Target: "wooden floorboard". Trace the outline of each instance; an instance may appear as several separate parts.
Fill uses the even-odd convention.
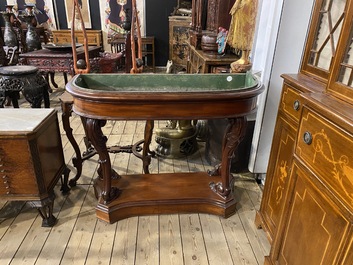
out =
[[[58,218],[57,224],[51,228],[41,228],[41,218],[36,209],[31,208],[23,202],[8,202],[0,199],[0,264],[88,264],[137,265],[144,264],[157,265],[204,264],[215,265],[263,264],[265,255],[269,254],[269,244],[263,231],[256,229],[254,224],[255,212],[259,208],[262,192],[251,174],[236,175],[235,194],[238,202],[236,214],[226,219],[208,214],[183,214],[140,216],[127,218],[110,225],[96,218],[95,207],[97,202],[92,184],[98,166],[97,157],[95,156],[84,162],[82,175],[77,184],[66,196],[61,194],[59,184],[55,188],[56,199],[54,205],[54,216]],[[185,158],[153,158],[150,173],[185,172],[205,171],[212,168],[204,159],[204,143],[200,142],[198,151]],[[144,121],[108,121],[102,132],[108,136],[108,145],[129,145],[143,138]],[[59,87],[51,95],[51,107],[57,109],[65,159],[71,172],[69,178],[75,177],[76,170],[72,165],[74,151],[66,136],[61,123],[61,114],[59,97],[64,91],[63,77],[56,77]],[[142,161],[131,154],[119,153],[110,155],[114,170],[124,174],[142,173]],[[71,120],[74,136],[83,152],[85,147],[83,139],[84,133],[80,118],[74,114]],[[156,121],[155,127],[165,126],[165,121]],[[20,99],[21,108],[30,106],[24,100]],[[152,148],[156,146],[153,137]]]

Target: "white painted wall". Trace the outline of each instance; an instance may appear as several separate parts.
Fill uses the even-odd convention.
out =
[[[314,0],[263,0],[256,40],[254,45],[253,64],[254,71],[262,71],[261,79],[267,88],[260,99],[256,120],[251,153],[249,164],[249,170],[254,173],[262,174],[266,173],[272,141],[275,123],[282,87],[283,79],[279,76],[284,73],[295,73],[299,71],[304,46]]]

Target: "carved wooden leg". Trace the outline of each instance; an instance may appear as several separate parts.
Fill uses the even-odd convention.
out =
[[[53,214],[53,207],[55,196],[54,192],[49,193],[49,197],[43,200],[39,201],[31,201],[27,202],[31,205],[31,207],[37,208],[38,211],[42,218],[42,227],[51,227],[55,225],[57,221],[56,217]]]
[[[43,75],[47,83],[50,84],[49,81],[49,72],[43,72]],[[52,93],[52,90],[49,84],[48,91],[48,92]]]
[[[63,73],[64,79],[64,83],[67,84],[68,82],[67,72],[66,74],[65,72]]]
[[[88,118],[85,120],[86,124],[85,124],[87,131],[87,135],[94,147],[99,156],[100,170],[100,177],[103,181],[103,189],[100,194],[105,204],[106,204],[118,197],[121,191],[116,187],[111,187],[111,179],[118,177],[112,173],[116,173],[112,170],[109,154],[106,144],[107,138],[103,134],[101,128],[106,124],[106,120],[99,120]]]
[[[247,121],[246,117],[240,117],[238,118],[228,118],[229,123],[225,131],[222,146],[222,160],[220,165],[217,165],[213,171],[209,172],[208,171],[209,175],[221,175],[222,182],[217,183],[211,182],[210,185],[211,189],[219,195],[225,199],[231,192],[234,179],[230,172],[231,162],[234,155],[235,150],[243,139],[245,135],[246,129]]]
[[[149,174],[149,167],[151,160],[151,156],[152,158],[155,154],[156,153],[150,150],[150,145],[152,138],[153,131],[154,125],[154,120],[147,120],[146,122],[144,134],[144,142],[142,154],[143,168],[144,172],[147,174]]]
[[[84,160],[88,159],[93,156],[97,153],[96,151],[87,137],[88,133],[87,135],[86,123],[86,119],[85,117],[81,117],[81,121],[85,132],[84,141],[86,148],[86,149],[82,154],[82,160]]]
[[[77,156],[72,158],[72,160],[73,164],[77,171],[76,176],[72,179],[69,181],[69,185],[72,187],[76,186],[77,182],[77,181],[80,177],[82,173],[82,165],[83,161],[81,155],[79,147],[72,133],[73,130],[70,126],[70,117],[72,113],[72,106],[73,102],[72,101],[68,101],[64,98],[60,98],[61,102],[63,127],[70,142],[74,149],[76,155]]]
[[[52,85],[56,88],[58,88],[58,86],[56,82],[55,81],[55,72],[50,72],[49,74],[50,76],[50,80]],[[49,85],[49,82],[48,83]]]

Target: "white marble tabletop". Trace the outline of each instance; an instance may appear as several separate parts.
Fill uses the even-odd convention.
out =
[[[0,134],[4,134],[6,132],[15,132],[13,131],[22,132],[30,132],[34,130],[49,114],[55,111],[55,109],[41,108],[34,109],[30,108],[4,108],[0,110]]]

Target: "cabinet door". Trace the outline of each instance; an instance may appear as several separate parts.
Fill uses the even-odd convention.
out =
[[[339,40],[340,44],[336,54],[331,76],[330,77],[328,86],[327,91],[335,96],[340,98],[352,104],[353,104],[353,46],[352,42],[353,38],[353,1],[349,1],[345,22],[343,26],[341,38]]]
[[[333,60],[336,54],[336,50],[343,23],[346,16],[346,2],[350,2],[350,0],[317,0],[312,13],[312,19],[309,31],[302,64],[301,68],[301,72],[314,77],[322,81],[327,82],[329,77]]]
[[[283,235],[281,240],[272,250],[271,255],[275,264],[284,264],[299,265],[308,264],[312,265],[319,264],[341,264],[342,254],[343,250],[347,248],[346,243],[346,239],[351,239],[351,224],[344,214],[343,207],[328,194],[321,183],[302,166],[300,161],[294,159],[292,173],[292,178],[295,182],[292,195],[290,208],[287,216],[284,216],[284,225],[283,230],[278,233]],[[277,253],[276,249],[280,250]]]
[[[260,209],[257,215],[261,220],[256,220],[257,226],[262,226],[267,233],[270,243],[276,233],[281,216],[286,204],[287,206],[286,200],[288,192],[288,186],[290,183],[290,168],[294,146],[296,132],[294,127],[288,123],[286,117],[280,114],[277,119],[273,141],[268,169],[266,176],[266,181]]]

